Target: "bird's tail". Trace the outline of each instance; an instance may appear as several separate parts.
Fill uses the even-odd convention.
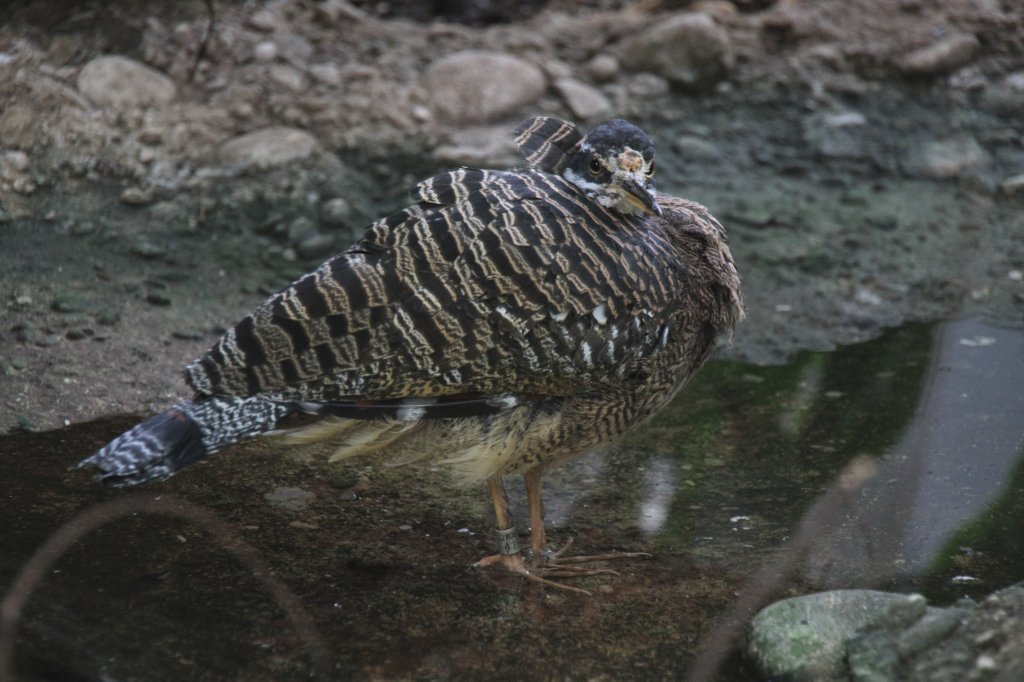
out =
[[[294,408],[288,405],[259,398],[221,398],[211,397],[194,401],[186,400],[143,422],[119,436],[91,456],[79,463],[79,468],[94,467],[99,469],[99,477],[116,485],[133,485],[156,479],[166,479],[185,467],[231,444],[273,429],[278,420]]]

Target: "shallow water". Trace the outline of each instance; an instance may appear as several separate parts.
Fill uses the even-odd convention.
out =
[[[338,679],[537,678],[680,678],[690,670],[714,625],[743,594],[760,591],[779,597],[838,586],[921,591],[937,604],[983,595],[1024,577],[1024,362],[1024,331],[969,318],[892,330],[875,340],[825,353],[801,353],[785,365],[765,367],[723,360],[712,362],[668,409],[626,441],[549,474],[545,490],[552,543],[572,538],[581,553],[615,548],[652,553],[652,558],[618,562],[619,575],[579,580],[594,596],[547,590],[500,573],[469,570],[473,561],[492,551],[491,512],[484,490],[454,490],[439,471],[391,468],[367,460],[329,467],[320,449],[278,451],[265,441],[242,445],[164,483],[129,492],[105,489],[67,467],[134,422],[134,418],[111,418],[54,431],[0,436],[0,480],[5,481],[0,517],[0,584],[6,589],[32,552],[73,515],[100,502],[138,495],[144,500],[179,498],[216,513],[290,591],[316,635],[296,629],[256,576],[224,548],[231,540],[177,518],[143,513],[116,520],[89,534],[57,561],[27,605],[16,648],[18,679],[305,679],[313,669]],[[833,509],[816,505],[852,460],[874,475]],[[762,566],[783,557],[795,565],[778,585],[752,582]],[[791,556],[794,534],[810,511],[813,539],[805,555]],[[735,654],[718,676],[725,681],[748,675]],[[524,520],[521,484],[515,481],[512,502]],[[264,496],[275,492],[298,508],[271,505]]]

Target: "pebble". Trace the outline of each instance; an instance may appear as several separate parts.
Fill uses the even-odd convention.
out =
[[[713,160],[721,158],[721,153],[717,146],[712,142],[702,137],[694,135],[682,135],[675,140],[675,148],[681,158],[687,161],[704,161]]]
[[[138,187],[128,187],[120,193],[119,199],[123,203],[129,205],[144,205],[150,203],[153,198],[152,191]]]
[[[95,332],[89,328],[72,328],[65,333],[65,337],[70,340],[82,340],[93,336]]]
[[[277,44],[272,41],[262,41],[255,46],[253,50],[253,56],[257,61],[266,62],[273,62],[278,56],[279,52]]]
[[[988,154],[974,138],[968,134],[963,134],[956,137],[926,142],[916,153],[912,165],[922,176],[935,179],[947,179],[963,176],[987,164],[989,160]]]
[[[146,295],[145,300],[150,304],[161,307],[166,307],[172,305],[172,300],[165,295],[155,292],[151,292]]]
[[[1007,196],[1013,196],[1024,193],[1024,174],[1019,174],[1008,177],[1000,182],[999,186],[1001,191]]]
[[[112,326],[118,324],[121,318],[121,314],[119,310],[112,309],[108,309],[99,313],[95,318],[97,323],[104,326]]]
[[[334,240],[332,236],[319,233],[314,233],[306,236],[296,245],[295,250],[298,256],[304,259],[309,259],[322,257],[332,253],[335,249]]]
[[[301,241],[311,234],[316,233],[317,229],[315,223],[306,216],[299,216],[290,222],[287,227],[285,233],[289,241],[293,243],[297,243]]]
[[[438,120],[451,124],[484,123],[499,119],[535,101],[543,95],[547,87],[547,81],[541,69],[529,62],[506,53],[475,50],[466,50],[443,57],[429,66],[423,80],[423,86],[429,97],[431,109]]]
[[[322,63],[320,64],[314,64],[309,67],[309,74],[316,80],[322,83],[333,86],[339,86],[342,82],[342,78],[341,71],[337,65],[333,63]]]
[[[308,82],[306,76],[302,72],[295,68],[284,64],[274,64],[269,69],[269,75],[271,80],[275,83],[287,89],[297,93],[307,90]]]
[[[583,82],[570,78],[561,78],[555,81],[555,87],[566,103],[570,110],[577,119],[587,120],[599,117],[605,117],[610,114],[612,107],[611,101],[599,90]]]
[[[233,138],[220,145],[217,152],[218,158],[222,164],[244,168],[253,167],[269,167],[309,157],[315,150],[317,140],[309,133],[300,129],[281,126],[274,126],[256,130]]]
[[[61,337],[56,334],[50,333],[41,336],[35,339],[35,345],[42,347],[51,347],[60,343]]]
[[[12,150],[4,153],[3,158],[4,166],[16,171],[22,172],[28,169],[29,161],[29,157],[25,152],[17,150]]]
[[[907,76],[936,76],[950,73],[969,63],[972,59],[980,46],[978,39],[971,33],[956,33],[928,46],[912,51],[897,61],[897,68]]]
[[[619,61],[614,56],[605,54],[600,54],[591,59],[587,64],[587,68],[592,77],[599,82],[605,83],[613,80],[618,76],[620,69]]]
[[[130,250],[133,254],[150,260],[162,257],[167,254],[167,250],[163,247],[145,238],[141,238],[132,244]]]
[[[277,487],[272,491],[265,494],[264,498],[270,506],[291,511],[300,511],[304,510],[310,506],[316,497],[315,493],[295,487]]]
[[[1015,115],[1024,110],[1024,71],[1019,71],[1010,74],[996,82],[987,86],[984,91],[980,100],[981,107],[993,112],[1010,116]]]
[[[734,63],[734,59],[728,34],[706,14],[683,12],[670,17],[641,31],[621,42],[617,51],[617,55],[623,67],[633,72],[653,72],[688,90],[705,91],[712,89],[715,84],[727,77]]]
[[[39,136],[38,116],[31,108],[18,104],[7,104],[0,116],[0,141],[4,146],[18,150],[30,150]]]
[[[51,309],[56,312],[63,313],[78,313],[87,311],[93,307],[92,302],[87,298],[74,294],[62,294],[55,297],[51,304]]]
[[[249,17],[247,23],[251,27],[262,32],[270,32],[274,31],[278,23],[278,19],[272,11],[264,9],[256,12]]]
[[[337,197],[325,201],[321,207],[320,212],[320,220],[325,224],[331,226],[343,226],[348,222],[351,216],[351,207],[349,203],[345,198]]]
[[[77,85],[79,92],[97,107],[120,109],[166,104],[176,97],[176,88],[172,80],[159,71],[132,59],[114,55],[97,57],[84,66],[78,76]]]

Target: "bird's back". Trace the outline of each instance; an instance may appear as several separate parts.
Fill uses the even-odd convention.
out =
[[[657,346],[687,287],[695,285],[664,230],[652,230],[644,218],[618,215],[588,199],[562,177],[531,169],[503,172],[462,169],[420,183],[414,206],[375,223],[358,243],[263,303],[187,369],[187,379],[199,395],[268,395],[287,400],[387,400],[467,394],[516,393],[546,396],[570,395],[628,378]]]

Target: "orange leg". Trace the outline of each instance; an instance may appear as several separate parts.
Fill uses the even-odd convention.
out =
[[[488,479],[488,487],[494,504],[499,542],[499,554],[484,557],[475,564],[479,567],[500,566],[512,572],[521,574],[529,580],[553,587],[589,594],[587,591],[545,579],[540,572],[533,572],[526,567],[518,542],[515,529],[509,512],[507,495],[500,476],[496,476]],[[540,515],[540,523],[534,526],[540,528],[540,536],[543,541],[542,509]],[[531,503],[531,520],[534,514],[532,501]],[[534,545],[536,548],[536,531],[534,531]]]
[[[603,574],[618,575],[615,571],[605,568],[588,568],[571,565],[573,564],[614,559],[649,556],[645,553],[612,552],[596,555],[568,557],[562,556],[572,545],[571,539],[556,552],[550,554],[547,549],[546,534],[544,527],[544,509],[542,497],[542,479],[544,470],[542,465],[528,471],[524,475],[530,517],[531,543],[533,554],[532,569],[543,575],[553,577],[568,577]]]

